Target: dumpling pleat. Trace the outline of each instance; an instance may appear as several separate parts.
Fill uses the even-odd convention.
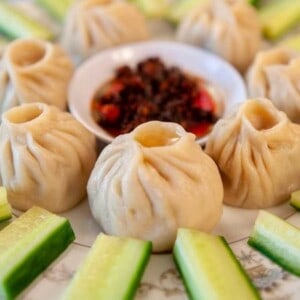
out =
[[[288,199],[291,191],[300,188],[300,184],[298,179],[300,175],[300,166],[298,165],[300,150],[300,126],[290,122],[286,115],[275,108],[273,104],[267,99],[250,99],[241,105],[237,112],[225,117],[216,124],[208,140],[205,151],[214,159],[218,166],[223,180],[224,190],[224,202],[229,205],[248,208],[265,208],[279,204]]]
[[[64,211],[78,203],[86,194],[86,186],[89,175],[96,159],[95,144],[95,138],[77,121],[68,113],[64,112],[53,106],[49,106],[43,103],[30,103],[14,108],[3,114],[3,122],[0,127],[0,177],[10,196],[12,205],[18,209],[25,210],[36,204],[54,212]]]

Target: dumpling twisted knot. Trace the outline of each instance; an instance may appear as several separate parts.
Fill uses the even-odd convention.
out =
[[[122,236],[130,236],[152,241],[155,252],[166,251],[172,249],[178,227],[185,227],[208,231],[212,230],[221,217],[222,209],[223,189],[220,175],[216,166],[212,159],[202,151],[201,147],[195,142],[195,135],[186,132],[179,124],[154,121],[137,126],[131,133],[116,137],[113,142],[104,149],[97,161],[88,183],[88,197],[92,213],[95,218],[107,233]]]

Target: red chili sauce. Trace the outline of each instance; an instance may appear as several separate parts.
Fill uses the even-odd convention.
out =
[[[212,126],[217,120],[215,103],[211,96],[205,87],[205,82],[200,78],[186,74],[177,67],[167,67],[159,58],[153,57],[140,62],[135,69],[128,66],[122,66],[115,71],[115,77],[95,92],[91,107],[93,116],[97,123],[113,136],[129,132],[140,124],[151,120],[155,120],[180,123],[187,131],[193,132],[197,137],[203,136],[209,132]]]

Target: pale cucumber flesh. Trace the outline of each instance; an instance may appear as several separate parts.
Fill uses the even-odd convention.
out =
[[[6,221],[9,220],[12,216],[11,208],[9,204],[7,202],[6,204],[2,204],[2,206],[0,203],[0,222]]]
[[[0,299],[8,300],[13,299],[26,287],[33,281],[35,277],[39,274],[56,258],[61,254],[74,239],[74,233],[67,219],[55,215],[37,207],[33,207],[3,229],[0,233]]]
[[[137,288],[151,253],[151,243],[144,241],[128,238],[122,238],[100,234],[93,245],[86,258],[79,268],[76,274],[63,297],[64,300],[79,300],[84,299],[95,300],[99,299],[122,300],[133,299]]]
[[[296,0],[274,0],[269,3],[263,6],[259,11],[259,18],[262,25],[263,32],[266,37],[270,39],[276,39],[284,34],[296,24],[300,21],[300,1]]]
[[[7,197],[7,193],[5,187],[0,186],[0,222],[5,221],[11,218],[12,216],[12,210],[10,205],[8,202]]]
[[[174,258],[177,265],[182,276],[188,293],[191,299],[204,300],[211,300],[209,299],[220,300],[261,299],[259,294],[249,278],[231,250],[224,238],[219,236],[215,236],[195,230],[179,228],[174,250]]]
[[[260,211],[247,244],[249,244],[257,249],[283,268],[299,276],[300,276],[300,230],[287,222],[272,214],[266,211]]]
[[[295,209],[300,210],[300,191],[296,191],[291,194],[290,203],[290,205],[294,207]],[[300,36],[299,38],[299,52],[300,50]]]

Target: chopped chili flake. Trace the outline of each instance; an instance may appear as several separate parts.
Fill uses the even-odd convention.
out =
[[[159,58],[153,57],[140,62],[135,69],[128,66],[122,66],[115,71],[115,77],[97,91],[92,101],[91,107],[93,116],[98,124],[114,136],[128,132],[132,130],[140,124],[152,120],[156,120],[172,122],[176,122],[180,124],[187,130],[192,132],[200,137],[208,133],[213,125],[217,120],[215,103],[210,94],[205,88],[204,81],[200,78],[186,74],[177,67],[166,67]]]

